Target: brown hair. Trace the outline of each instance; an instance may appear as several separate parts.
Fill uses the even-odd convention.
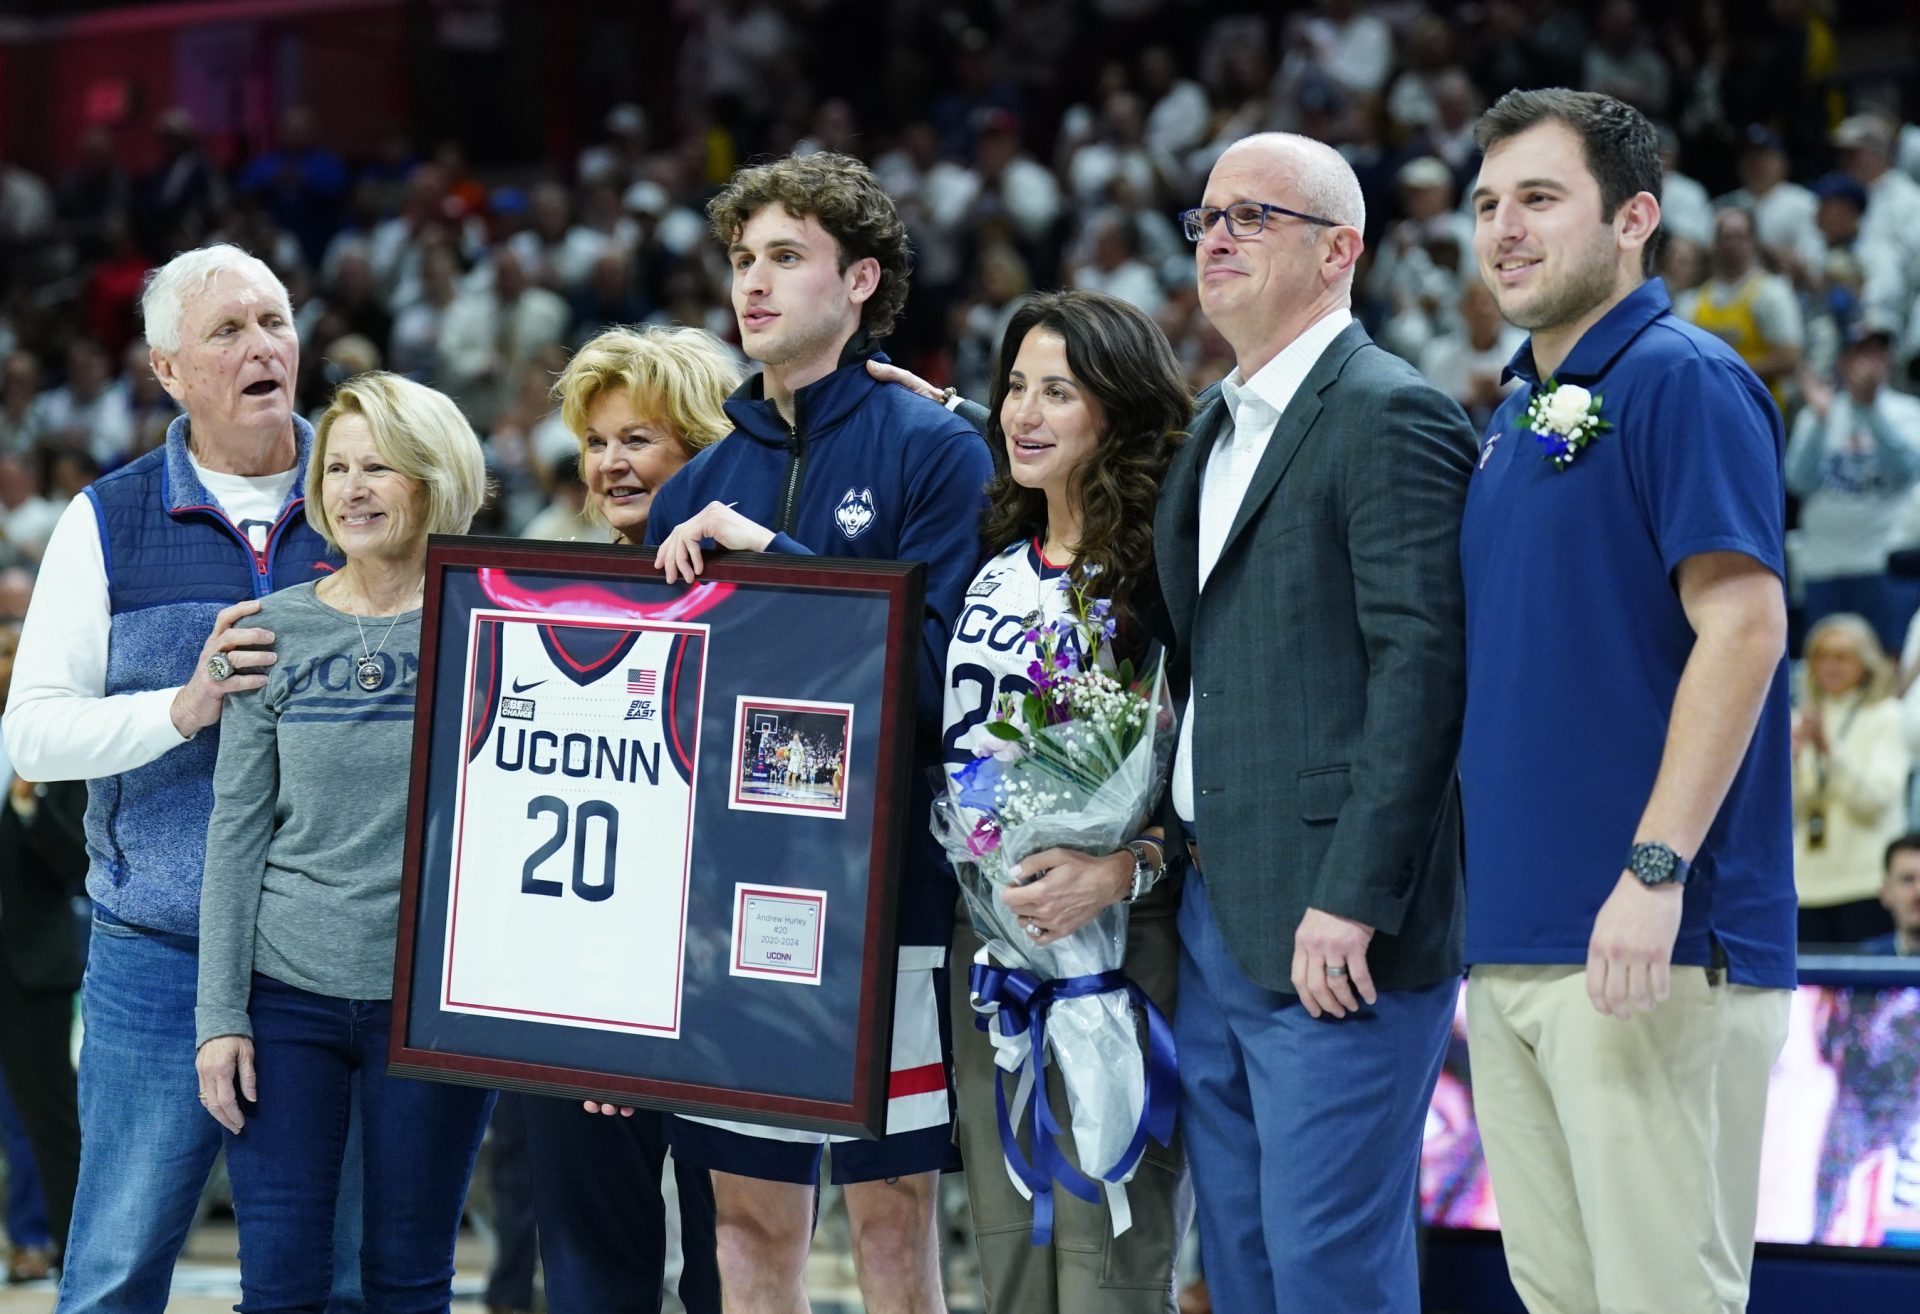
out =
[[[1547,122],[1561,122],[1581,139],[1586,166],[1599,186],[1602,223],[1611,222],[1625,203],[1643,191],[1660,198],[1664,176],[1658,133],[1646,116],[1623,101],[1599,93],[1550,88],[1510,91],[1482,115],[1474,128],[1474,141],[1483,154],[1497,144]],[[1657,227],[1642,250],[1643,273],[1651,277],[1657,268],[1665,233]]]
[[[1001,416],[1013,365],[1027,333],[1041,328],[1061,335],[1072,375],[1099,406],[1106,423],[1092,455],[1076,470],[1071,493],[1080,503],[1082,522],[1071,575],[1077,584],[1111,599],[1117,614],[1137,619],[1128,603],[1138,583],[1154,569],[1152,527],[1161,480],[1192,416],[1192,398],[1179,363],[1161,329],[1139,309],[1104,293],[1073,291],[1038,295],[1025,302],[1010,320],[1001,345],[993,384],[987,437],[995,469],[982,536],[990,553],[1046,530],[1045,492],[1020,486],[1011,477]]]
[[[1911,852],[1920,853],[1920,833],[1910,831],[1896,838],[1887,845],[1883,858],[1883,871],[1890,871],[1894,858],[1902,852]]]
[[[862,306],[862,327],[873,337],[884,337],[892,329],[906,301],[911,264],[906,228],[893,202],[865,164],[851,156],[822,152],[803,156],[792,156],[739,170],[707,207],[711,231],[724,246],[734,243],[753,214],[770,205],[782,205],[797,218],[814,218],[837,243],[841,273],[861,259],[874,258],[882,272],[876,291]]]

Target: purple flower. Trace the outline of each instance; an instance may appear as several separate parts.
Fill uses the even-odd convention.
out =
[[[967,838],[967,849],[976,857],[984,857],[996,851],[999,846],[1001,837],[998,825],[990,818],[981,818]]]

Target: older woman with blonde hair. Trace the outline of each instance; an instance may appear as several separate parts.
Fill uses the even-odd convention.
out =
[[[1831,615],[1813,627],[1805,643],[1803,696],[1792,734],[1796,881],[1800,905],[1799,939],[1804,944],[1851,944],[1889,930],[1888,916],[1878,900],[1885,846],[1908,829],[1905,800],[1911,762],[1903,733],[1900,703],[1891,696],[1894,672],[1872,626],[1858,614]]]
[[[548,1307],[558,1314],[656,1314],[661,1307],[668,1231],[661,1187],[667,1153],[662,1114],[645,1110],[617,1120],[588,1116],[577,1100],[509,1096],[522,1104]],[[617,543],[641,544],[654,494],[688,459],[732,430],[722,405],[745,373],[739,359],[714,335],[692,327],[613,328],[598,334],[575,354],[553,387],[563,422],[579,441],[580,474],[588,490],[588,514],[610,526]],[[688,1314],[720,1314],[713,1197],[709,1173],[682,1165],[675,1174],[684,1260],[676,1292]]]
[[[683,327],[616,328],[602,332],[578,350],[553,388],[564,423],[580,442],[580,473],[589,493],[588,511],[611,526],[619,542],[641,544],[654,491],[697,452],[732,431],[722,405],[744,376],[742,363],[719,339],[702,329]]]
[[[486,477],[479,442],[451,399],[394,374],[366,373],[342,385],[317,426],[305,483],[307,520],[345,560],[339,571],[266,597],[257,618],[277,644],[265,686],[225,698],[203,883],[196,1019],[200,1102],[230,1134],[226,1148],[240,1238],[242,1310],[322,1312],[332,1284],[328,1246],[342,1175],[350,1103],[357,1092],[364,1136],[362,1280],[368,1314],[423,1314],[448,1308],[463,1199],[494,1096],[490,1091],[387,1075],[386,1068],[427,534],[465,532],[484,497]]]

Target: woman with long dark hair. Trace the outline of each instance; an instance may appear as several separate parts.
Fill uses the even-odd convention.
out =
[[[1033,626],[1065,616],[1072,601],[1054,581],[1065,575],[1083,594],[1106,599],[1118,624],[1111,654],[1141,666],[1170,633],[1155,576],[1151,527],[1161,479],[1191,416],[1191,397],[1166,337],[1144,313],[1103,293],[1065,292],[1031,298],[1009,321],[996,366],[987,435],[995,467],[982,542],[990,556],[971,587],[948,652],[944,737],[950,770],[971,760],[1000,693],[1027,692]],[[1178,1143],[1164,1150],[1151,1144],[1128,1190],[1133,1226],[1116,1240],[1107,1207],[1056,1191],[1053,1243],[1032,1245],[1033,1205],[1014,1190],[1000,1162],[993,1047],[976,1027],[963,977],[956,973],[953,997],[958,1124],[989,1310],[1039,1314],[1055,1311],[1164,1311],[1171,1307],[1173,1263],[1192,1211],[1178,1189],[1184,1166]],[[1132,901],[1124,969],[1166,1014],[1173,1010],[1178,951],[1173,916],[1177,905],[1160,830],[1152,827],[1123,849],[1099,856],[1056,847],[1026,856],[1004,898],[1035,945],[1053,944],[1117,901]],[[970,962],[983,942],[964,916],[958,919],[952,962]],[[1053,1107],[1065,1108],[1063,1093],[1052,1091]]]

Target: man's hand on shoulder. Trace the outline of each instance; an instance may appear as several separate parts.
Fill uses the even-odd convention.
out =
[[[701,544],[711,538],[717,547],[734,550],[764,551],[775,537],[774,533],[719,501],[713,501],[674,529],[661,544],[654,559],[655,567],[664,571],[668,583],[683,579],[690,583],[701,574],[704,568]]]
[[[1671,957],[1682,919],[1683,887],[1678,883],[1648,887],[1631,872],[1622,872],[1614,890],[1597,913],[1589,945],[1586,974],[1587,991],[1596,1011],[1627,1021],[1637,1012],[1649,1012],[1669,998]]]
[[[177,691],[170,710],[172,724],[184,740],[220,720],[225,695],[259,689],[267,683],[266,669],[278,659],[268,648],[274,641],[273,632],[260,628],[235,628],[241,619],[258,612],[262,606],[258,599],[248,599],[221,610],[201,651],[192,677]],[[223,654],[232,671],[224,680],[214,680],[207,665],[216,654]]]
[[[1378,1001],[1366,959],[1366,949],[1375,933],[1373,926],[1309,907],[1295,933],[1291,981],[1304,1006],[1315,1019],[1327,1014],[1338,1020],[1359,1011],[1362,1001],[1369,1006]]]

